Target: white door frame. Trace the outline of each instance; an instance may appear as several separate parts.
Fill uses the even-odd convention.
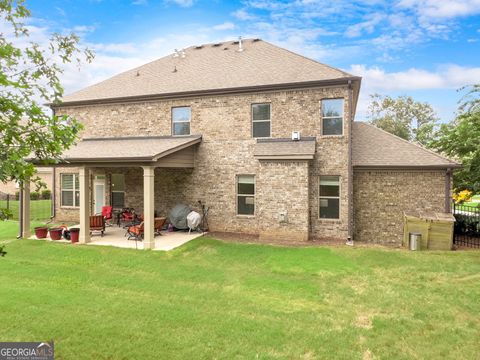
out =
[[[106,205],[106,176],[104,175],[98,175],[94,177],[93,190],[93,196],[94,214],[98,214],[102,212],[102,207]],[[98,206],[97,208],[97,185],[102,185],[103,187],[103,203]]]

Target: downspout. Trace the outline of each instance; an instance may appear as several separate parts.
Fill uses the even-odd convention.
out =
[[[350,79],[348,82],[349,96],[349,129],[348,152],[348,162],[347,160],[348,173],[347,178],[348,176],[348,233],[347,244],[353,244],[353,178],[352,155],[352,147],[353,125],[353,116],[354,118],[353,109],[353,91],[352,82]]]
[[[56,214],[56,166],[53,167],[52,180],[52,184],[51,201],[52,199],[51,206],[51,219],[55,218]],[[55,115],[55,108],[51,108],[53,118]]]
[[[451,210],[451,183],[452,169],[448,168],[447,167],[445,178],[445,212],[450,214]]]
[[[23,195],[23,183],[20,183],[19,196],[19,233],[17,237],[17,239],[22,238],[23,230],[23,209],[24,205],[23,200],[24,196]]]

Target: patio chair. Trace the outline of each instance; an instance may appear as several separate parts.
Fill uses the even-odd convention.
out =
[[[103,206],[102,209],[101,215],[103,216],[105,220],[106,226],[110,226],[112,225],[108,223],[109,220],[113,220],[113,216],[112,211],[113,213],[113,207],[111,206]]]
[[[129,240],[134,239],[135,241],[139,240],[141,241],[143,237],[144,231],[144,222],[142,222],[138,225],[135,225],[128,227],[127,232],[128,236],[127,240]]]
[[[159,218],[155,218],[154,223],[154,234],[157,235],[161,235],[161,231],[166,221],[166,218],[164,217],[157,217]]]
[[[103,237],[105,230],[105,218],[101,215],[93,215],[95,216],[90,216],[90,233],[94,231],[100,231],[101,233],[101,237]]]

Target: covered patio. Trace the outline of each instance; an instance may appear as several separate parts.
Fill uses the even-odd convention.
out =
[[[192,135],[179,137],[133,137],[111,138],[94,138],[84,139],[64,153],[62,163],[58,166],[65,168],[71,167],[79,177],[74,179],[78,184],[78,191],[65,195],[75,197],[75,201],[78,205],[74,210],[78,217],[80,231],[79,242],[84,244],[95,243],[99,245],[108,245],[148,249],[153,249],[174,246],[175,241],[170,245],[165,245],[170,238],[173,242],[176,233],[155,237],[154,231],[156,188],[155,184],[163,190],[162,182],[170,182],[171,191],[179,190],[174,187],[182,184],[175,184],[175,179],[170,180],[167,172],[184,169],[192,169],[194,165],[195,152],[196,146],[202,140],[201,136]],[[98,184],[96,179],[105,181],[105,174],[111,174],[116,172],[123,173],[134,181],[130,189],[126,186],[124,195],[133,193],[130,200],[138,204],[136,211],[142,214],[143,226],[143,241],[135,242],[124,237],[125,230],[114,226],[108,227],[106,234],[112,232],[111,236],[107,235],[103,237],[91,235],[90,222],[90,217],[98,212],[99,204],[112,205],[111,190],[106,182]],[[22,196],[24,213],[22,217],[22,234],[25,239],[29,237],[30,222],[28,214],[29,209],[30,189],[25,185]],[[58,196],[64,196],[64,191],[61,187]],[[102,187],[98,185],[103,185],[103,193],[98,191]],[[143,192],[140,190],[143,182]],[[192,233],[189,237],[197,235]],[[158,178],[156,182],[156,172]]]

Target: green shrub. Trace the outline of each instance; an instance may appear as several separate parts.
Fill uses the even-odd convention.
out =
[[[18,201],[20,197],[20,193],[21,192],[17,191],[15,193],[15,200],[17,200]]]
[[[51,190],[47,189],[46,189],[41,192],[41,198],[45,200],[47,200],[51,199]]]
[[[40,198],[40,193],[38,192],[31,192],[30,195],[30,199],[33,200],[39,200]]]

